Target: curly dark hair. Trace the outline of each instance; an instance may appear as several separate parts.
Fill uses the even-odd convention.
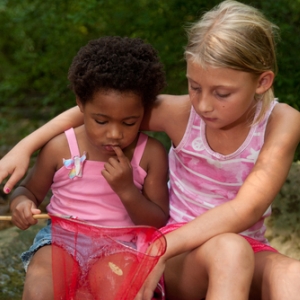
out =
[[[163,66],[159,60],[156,50],[149,44],[144,43],[141,39],[115,36],[107,36],[95,40],[91,40],[86,46],[82,47],[74,58],[68,73],[68,78],[70,82],[70,87],[83,104],[92,100],[94,94],[100,90],[116,90],[122,92],[133,92],[140,96],[143,102],[145,108],[154,102],[156,97],[163,89],[166,85],[165,75]]]

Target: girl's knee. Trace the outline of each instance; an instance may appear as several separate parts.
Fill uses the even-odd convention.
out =
[[[253,251],[249,243],[241,236],[237,234],[229,233],[225,233],[227,234],[223,234],[216,236],[208,241],[206,244],[213,248],[217,251],[222,253],[225,255],[232,255],[237,258],[239,257],[236,257],[240,255],[244,256],[248,256],[252,258],[254,261],[254,256]]]
[[[285,256],[279,253],[269,252],[260,252],[256,254],[256,266],[254,276],[253,295],[260,294],[262,299],[270,299],[279,300],[283,299],[298,300],[300,292],[300,262]],[[253,299],[257,299],[257,297],[253,297]]]
[[[203,245],[207,259],[205,264],[209,280],[207,295],[210,298],[219,298],[221,294],[224,299],[247,299],[249,292],[254,270],[254,254],[252,249],[248,242],[242,237],[236,234],[228,234],[230,233],[217,236],[211,239]]]
[[[51,265],[46,261],[43,265],[33,258],[28,267],[26,274],[25,280],[22,300],[48,300],[53,299],[53,291],[52,270]]]
[[[231,268],[239,271],[245,270],[253,272],[254,268],[254,254],[252,249],[248,242],[244,238],[239,235],[230,233],[219,235],[213,238],[206,243],[207,248],[206,250],[211,256],[214,262],[221,268],[226,267],[227,270]]]
[[[26,274],[26,277],[23,291],[23,295],[22,300],[48,300],[53,299],[53,289],[52,282],[51,278],[47,277],[39,277],[29,273],[30,274]]]
[[[291,259],[281,265],[277,268],[275,268],[274,272],[271,277],[267,290],[270,289],[270,299],[274,299],[278,300],[285,299],[294,300],[299,299],[300,289],[300,262],[295,260]]]
[[[282,256],[284,257],[278,257],[278,260],[274,262],[273,268],[270,271],[271,276],[272,278],[273,284],[285,282],[288,283],[298,283],[298,289],[300,289],[300,262],[296,260],[286,257]]]

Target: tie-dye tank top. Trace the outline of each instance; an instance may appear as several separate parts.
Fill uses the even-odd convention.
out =
[[[269,117],[277,102],[275,99],[271,104],[262,121],[252,127],[243,143],[234,153],[227,155],[223,155],[213,151],[209,146],[205,134],[205,124],[192,107],[185,134],[177,147],[171,147],[169,155],[170,181],[170,218],[169,223],[188,222],[212,208],[235,198],[241,186],[251,171],[256,161],[260,151],[264,143],[264,136]],[[247,230],[241,233],[264,243],[268,243],[264,236],[265,232],[264,219],[271,214],[271,207],[269,207],[259,221]],[[257,107],[256,115],[259,113],[260,107]]]

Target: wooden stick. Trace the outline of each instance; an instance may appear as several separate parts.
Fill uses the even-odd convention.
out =
[[[34,217],[32,218],[37,219],[50,219],[50,216],[47,214],[37,214],[32,216]],[[0,216],[0,221],[11,221],[12,219],[12,217],[10,216]]]

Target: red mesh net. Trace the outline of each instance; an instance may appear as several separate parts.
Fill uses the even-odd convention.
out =
[[[155,228],[144,226],[113,228],[115,227],[103,227],[93,225],[73,219],[68,219],[55,216],[51,216],[52,222],[52,263],[54,295],[54,299],[75,300],[129,300],[134,298],[146,278],[157,262],[160,256],[165,252],[166,246],[166,241],[163,235]]]

